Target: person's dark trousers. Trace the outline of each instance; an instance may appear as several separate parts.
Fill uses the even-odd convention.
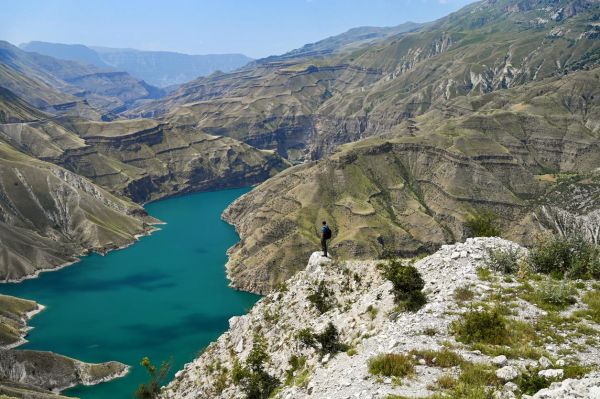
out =
[[[323,256],[327,257],[327,240],[325,238],[321,238],[321,244],[324,256],[323,254]]]

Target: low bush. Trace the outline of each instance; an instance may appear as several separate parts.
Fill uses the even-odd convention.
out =
[[[533,292],[525,296],[526,299],[534,303],[540,307],[547,310],[561,310],[572,304],[576,303],[575,293],[577,292],[571,283],[567,281],[560,281],[549,280],[540,283],[533,291]]]
[[[482,343],[496,345],[503,345],[508,343],[509,335],[504,318],[496,308],[492,310],[472,311],[464,313],[461,318],[452,324],[452,330],[458,341],[469,344],[474,343]]]
[[[493,392],[494,388],[498,388],[500,383],[494,372],[493,368],[479,363],[467,363],[461,370],[456,387],[451,391],[451,399],[490,399],[494,398]]]
[[[301,344],[307,347],[312,347],[318,350],[322,355],[327,354],[334,354],[347,351],[350,347],[350,346],[339,341],[339,334],[336,327],[330,321],[325,329],[319,334],[314,333],[311,329],[307,328],[298,331],[296,337]]]
[[[235,384],[239,384],[247,399],[261,399],[268,398],[275,389],[281,384],[279,380],[265,371],[263,366],[269,361],[268,346],[266,340],[261,335],[255,334],[253,342],[253,346],[246,360],[246,365],[242,366],[236,358],[234,364],[232,371],[232,380]]]
[[[422,290],[425,284],[418,270],[413,265],[405,265],[401,260],[395,259],[391,259],[385,264],[380,264],[384,277],[392,282],[393,286],[392,292],[394,296],[396,304],[404,310],[413,311],[419,310],[426,302],[426,298]]]
[[[488,250],[488,255],[487,259],[485,263],[487,268],[491,270],[505,274],[513,274],[517,272],[519,268],[519,263],[520,257],[518,251],[512,248],[510,249],[494,249]]]
[[[528,261],[532,269],[536,272],[554,275],[561,277],[565,276],[571,278],[600,278],[600,248],[596,245],[588,242],[584,239],[580,237],[570,237],[564,238],[556,236],[551,236],[539,241],[530,252],[528,257]]]
[[[516,381],[516,383],[523,394],[532,395],[536,393],[540,390],[549,387],[552,381],[551,381],[544,377],[538,375],[537,368],[528,373],[524,373],[520,375]]]
[[[326,312],[334,307],[336,302],[335,297],[333,293],[326,285],[325,281],[322,280],[315,291],[306,298],[316,307],[318,311],[322,314]]]
[[[339,352],[344,352],[349,349],[349,346],[339,341],[339,334],[336,328],[330,321],[324,331],[319,334],[314,335],[316,342],[320,344],[320,350],[323,354],[327,353],[331,354],[335,354]]]
[[[439,388],[446,390],[451,389],[456,387],[457,381],[452,375],[447,374],[443,374],[437,379],[436,384]]]
[[[286,371],[286,385],[290,385],[294,379],[295,373],[305,368],[307,358],[304,356],[300,356],[292,354],[288,360],[289,367]]]
[[[501,232],[500,228],[498,226],[498,216],[493,212],[486,210],[482,210],[474,213],[468,217],[465,224],[472,237],[489,237],[500,236]]]
[[[414,359],[410,356],[399,354],[382,354],[369,359],[368,366],[369,372],[374,375],[379,375],[391,377],[403,377],[415,374],[414,373]]]

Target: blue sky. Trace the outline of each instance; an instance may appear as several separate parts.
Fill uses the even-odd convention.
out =
[[[262,57],[287,51],[358,26],[392,26],[407,21],[423,22],[436,19],[460,8],[473,0],[195,0],[3,0],[0,28],[0,39],[16,44],[34,40],[116,47],[128,47],[149,50],[164,50],[198,54],[215,53],[243,53],[252,57]]]

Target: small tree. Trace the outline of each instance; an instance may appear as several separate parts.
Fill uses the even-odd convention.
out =
[[[405,265],[401,260],[395,259],[391,259],[385,264],[379,265],[382,269],[384,277],[392,282],[393,286],[392,292],[395,298],[395,302],[406,310],[413,311],[419,310],[426,302],[426,298],[422,290],[425,284],[418,270],[413,265]]]
[[[168,362],[163,361],[159,369],[152,363],[148,357],[144,357],[140,363],[147,371],[151,379],[147,383],[143,383],[139,385],[135,393],[135,397],[139,399],[153,399],[158,397],[162,383],[166,380],[172,364],[172,359]]]

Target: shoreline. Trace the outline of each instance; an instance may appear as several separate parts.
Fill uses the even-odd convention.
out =
[[[28,323],[33,317],[41,312],[47,308],[43,305],[36,302],[37,307],[33,310],[25,313],[21,320],[25,326],[20,330],[20,336],[19,340],[18,340],[13,343],[6,345],[1,345],[0,349],[13,349],[18,347],[30,341],[25,338],[28,336],[28,332],[35,328],[30,326],[29,327]]]
[[[75,383],[63,388],[58,388],[51,391],[57,394],[61,394],[65,391],[79,386],[94,386],[106,382],[125,377],[131,371],[131,366],[125,364],[125,368],[120,372],[115,373],[109,376],[103,377],[98,379],[91,382],[82,381],[81,383]],[[78,361],[85,364],[84,362]]]
[[[55,267],[45,268],[39,269],[32,273],[16,279],[9,279],[1,280],[0,284],[11,284],[20,283],[27,280],[38,278],[42,273],[58,271],[64,268],[80,262],[85,257],[95,253],[104,256],[110,252],[118,250],[124,249],[134,244],[144,237],[149,236],[153,233],[161,229],[153,226],[158,225],[166,225],[166,222],[158,221],[160,222],[154,222],[149,224],[151,227],[140,233],[133,235],[133,240],[130,242],[121,246],[113,248],[106,248],[102,250],[102,252],[91,249],[88,249],[77,255],[75,255],[76,259],[71,261],[60,264]]]

